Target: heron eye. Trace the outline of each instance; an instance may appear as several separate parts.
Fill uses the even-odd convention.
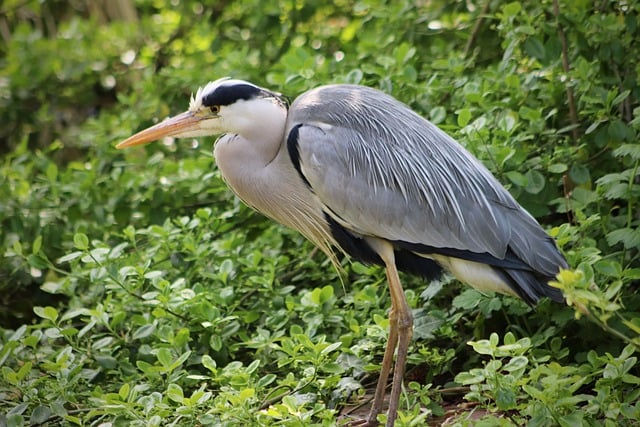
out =
[[[209,107],[211,112],[215,114],[218,114],[220,111],[220,106],[218,105],[214,105],[210,107]]]

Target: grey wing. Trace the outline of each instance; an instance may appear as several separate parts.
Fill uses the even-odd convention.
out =
[[[338,85],[319,88],[303,95],[293,104],[290,112],[288,129],[295,129],[299,170],[329,215],[344,228],[361,236],[375,236],[410,247],[428,248],[444,254],[487,254],[500,261],[512,254],[539,273],[552,277],[565,262],[553,242],[534,219],[519,205],[482,164],[445,133],[394,99],[373,89],[357,86]]]

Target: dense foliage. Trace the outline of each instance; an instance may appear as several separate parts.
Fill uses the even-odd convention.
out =
[[[385,346],[389,298],[381,269],[345,260],[340,272],[298,234],[270,222],[241,204],[222,184],[211,154],[211,140],[157,144],[118,153],[113,145],[134,131],[186,108],[189,94],[208,81],[227,75],[246,79],[292,96],[329,81],[361,83],[389,92],[447,131],[480,158],[557,240],[572,267],[557,277],[569,304],[566,308],[544,300],[534,312],[515,298],[481,294],[451,279],[431,284],[403,276],[416,323],[398,426],[413,426],[447,419],[451,425],[636,425],[640,415],[640,375],[636,356],[640,341],[640,227],[640,103],[640,57],[639,4],[628,1],[380,1],[338,2],[271,0],[168,2],[144,0],[103,3],[11,0],[0,5],[0,201],[0,246],[0,425],[327,425],[338,423],[371,393]]]

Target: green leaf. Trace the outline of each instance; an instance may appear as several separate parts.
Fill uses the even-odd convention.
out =
[[[563,173],[567,171],[568,167],[566,164],[562,163],[554,163],[556,164],[551,164],[548,168],[549,172],[558,174]]]
[[[60,264],[68,262],[80,257],[85,253],[81,251],[74,251],[57,259],[55,263]]]
[[[561,427],[572,427],[585,425],[584,418],[584,412],[580,410],[577,410],[569,414],[563,416],[558,419],[558,422]]]
[[[624,91],[617,95],[612,102],[612,105],[615,106],[619,105],[621,103],[630,95],[631,91],[629,90],[624,90]]]
[[[544,45],[540,39],[536,37],[528,37],[524,43],[524,48],[526,53],[530,56],[534,57],[540,61],[544,61],[546,56],[545,49]]]
[[[340,342],[335,342],[324,348],[321,352],[321,354],[327,354],[341,347],[342,343]]]
[[[507,4],[502,8],[502,12],[507,18],[511,17],[514,17],[521,11],[522,7],[520,3],[521,2],[512,2]]]
[[[509,111],[503,115],[499,118],[497,123],[499,128],[505,132],[510,133],[513,131],[517,123],[517,117],[513,112]]]
[[[192,352],[190,351],[186,351],[177,358],[169,367],[172,372],[174,370],[183,364],[190,356]]]
[[[623,199],[628,198],[629,194],[629,186],[626,182],[621,182],[607,187],[604,193],[604,197],[611,200],[618,199]]]
[[[126,402],[130,392],[130,387],[129,383],[124,383],[120,388],[118,392],[118,394],[121,400]]]
[[[508,332],[504,335],[503,339],[504,345],[512,345],[516,343],[516,341],[515,337],[512,332]]]
[[[331,299],[334,295],[334,291],[333,286],[329,285],[325,286],[320,290],[319,301],[320,304],[323,304],[331,300]]]
[[[56,309],[55,308],[50,306],[42,307],[37,306],[33,308],[34,313],[40,317],[51,321],[54,322],[56,321],[58,317],[58,313]]]
[[[362,70],[358,69],[352,69],[347,75],[345,79],[345,83],[352,84],[361,84],[363,78],[363,74]]]
[[[173,360],[170,350],[166,348],[159,348],[156,356],[161,365],[165,367],[169,367],[172,364]]]
[[[528,183],[527,177],[521,173],[517,171],[509,171],[505,173],[506,177],[513,183],[520,187],[525,187]]]
[[[494,353],[496,344],[492,344],[490,340],[480,340],[478,341],[469,341],[468,344],[472,346],[477,353],[482,354],[493,355]]]
[[[457,120],[458,126],[463,127],[467,126],[471,119],[471,111],[467,108],[465,108],[458,111],[458,115]]]
[[[525,187],[525,191],[532,194],[537,194],[541,192],[545,186],[545,177],[538,171],[534,170],[530,170],[525,174],[526,180],[527,178],[527,183]]]
[[[52,414],[51,409],[47,406],[41,405],[37,405],[34,409],[28,422],[32,425],[36,425],[43,424],[48,421]]]
[[[216,372],[217,370],[217,365],[215,361],[208,355],[204,354],[206,355],[203,355],[201,361],[202,365],[210,371],[212,372]]]
[[[516,407],[516,395],[512,390],[504,388],[499,388],[496,394],[496,402],[499,409],[504,410],[508,410],[512,409]]]
[[[232,274],[234,270],[234,264],[232,260],[230,259],[226,259],[220,264],[219,268],[220,276],[222,281],[226,283],[227,280],[230,274]]]
[[[261,377],[260,377],[256,383],[256,388],[261,389],[262,389],[275,381],[277,377],[275,374],[267,374]]]
[[[589,170],[586,166],[579,164],[575,164],[571,166],[569,171],[569,175],[571,179],[575,184],[580,185],[590,182],[590,174]]]
[[[22,251],[22,246],[19,240],[15,240],[12,245],[13,250],[15,254],[20,255],[22,254],[23,250]]]
[[[514,74],[510,74],[506,76],[505,76],[504,80],[506,85],[511,88],[517,90],[521,89],[520,88],[520,79],[518,75]]]
[[[167,397],[171,400],[177,403],[182,404],[184,399],[184,394],[182,389],[178,384],[172,383],[168,385],[167,392]]]
[[[621,277],[622,273],[622,268],[619,262],[612,260],[608,260],[600,260],[595,263],[595,268],[598,272],[607,276],[617,278]],[[619,242],[614,240],[612,237],[610,241],[608,237],[608,241],[611,246]],[[625,229],[613,231],[616,232],[625,232]]]
[[[216,352],[221,350],[223,345],[222,338],[218,335],[212,335],[209,341],[209,344],[212,350],[216,351]]]
[[[519,110],[519,116],[526,120],[533,121],[540,120],[541,118],[541,113],[539,109],[534,109],[524,106],[522,106]]]
[[[58,175],[58,169],[57,165],[53,162],[52,162],[47,165],[46,171],[45,173],[49,181],[53,184],[54,184],[57,179]]]
[[[626,249],[631,249],[635,248],[640,247],[640,229],[623,228],[621,229],[613,230],[606,235],[607,242],[611,247],[619,243],[622,243]]]
[[[432,109],[431,110],[429,114],[430,120],[430,121],[436,124],[442,123],[445,120],[446,116],[446,112],[445,108],[441,106],[438,106]]]
[[[36,254],[31,254],[27,257],[27,261],[29,265],[37,269],[42,270],[47,269],[49,266],[48,260],[45,257],[43,253],[40,253]]]
[[[497,333],[494,332],[490,334],[490,336],[489,341],[492,348],[496,348],[499,343],[499,337]]]
[[[78,249],[82,251],[86,251],[89,247],[89,243],[87,235],[83,233],[76,233],[73,238],[74,244],[74,246]]]
[[[525,368],[528,364],[528,359],[524,356],[514,356],[504,367],[504,369],[510,372],[511,372]]]
[[[27,330],[27,325],[23,324],[15,330],[15,332],[8,337],[9,342],[10,341],[17,341],[21,339],[24,335]]]
[[[459,295],[455,297],[452,303],[453,307],[462,309],[466,310],[470,310],[478,306],[480,302],[483,297],[477,290],[473,289],[466,289]]]
[[[32,247],[32,254],[36,254],[40,251],[42,244],[42,237],[40,234],[34,241]]]
[[[156,328],[154,324],[147,324],[142,326],[135,330],[132,336],[133,340],[137,340],[146,338],[150,336],[155,332]]]
[[[73,327],[68,327],[70,328],[64,328],[60,330],[60,334],[63,336],[68,337],[73,336],[78,334],[78,329]]]
[[[477,384],[485,381],[485,377],[481,369],[473,369],[468,372],[462,372],[458,373],[455,377],[455,381],[463,385]]]
[[[340,35],[340,40],[344,43],[348,43],[355,37],[357,33],[360,29],[362,25],[362,21],[358,19],[354,19],[346,26],[345,26]]]
[[[601,124],[605,121],[602,120],[596,120],[588,126],[584,133],[587,135],[593,133],[599,126]]]
[[[637,144],[624,144],[614,150],[613,149],[613,154],[617,157],[630,156],[634,160],[640,160],[640,144],[636,143]]]
[[[110,355],[96,354],[94,358],[97,364],[101,367],[105,369],[114,369],[118,366],[119,362],[116,358]]]
[[[16,379],[19,381],[23,381],[32,370],[32,366],[33,366],[31,362],[26,362],[19,370],[16,374]]]
[[[60,401],[53,401],[50,406],[51,411],[52,410],[53,414],[57,415],[59,417],[64,417],[68,414],[67,410],[64,406]]]
[[[611,122],[608,127],[608,133],[610,137],[617,141],[621,141],[625,140],[630,131],[626,124],[619,119],[616,119]]]

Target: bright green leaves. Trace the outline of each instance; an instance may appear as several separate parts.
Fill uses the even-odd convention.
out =
[[[503,357],[516,355],[520,355],[528,351],[531,347],[531,342],[529,338],[523,338],[517,341],[515,339],[514,334],[509,333],[504,336],[504,345],[499,345],[499,336],[493,332],[488,340],[470,341],[468,344],[472,346],[474,350],[480,354],[490,355],[496,357]]]
[[[158,349],[155,353],[159,364],[151,365],[150,363],[143,361],[138,361],[137,364],[138,368],[150,377],[156,377],[159,375],[170,375],[186,361],[191,354],[191,351],[187,351],[181,354],[176,358],[168,348],[163,347]]]
[[[88,238],[86,234],[80,233],[76,233],[73,238],[74,246],[78,249],[82,251],[87,251],[89,248],[89,243]]]
[[[633,346],[627,346],[617,358],[610,355],[598,356],[593,351],[589,352],[588,360],[576,366],[564,365],[548,361],[548,356],[533,355],[531,341],[527,338],[516,340],[512,333],[507,333],[501,346],[497,334],[492,334],[489,340],[469,342],[477,353],[491,357],[482,367],[459,373],[455,381],[470,387],[467,399],[495,406],[500,411],[514,411],[527,417],[527,423],[533,425],[570,425],[577,420],[589,418],[591,413],[602,410],[605,404],[619,409],[604,412],[608,424],[622,420],[633,421],[640,411],[637,400],[640,394],[636,387],[640,382],[640,378],[631,372],[637,361]],[[581,393],[595,369],[603,373],[595,384],[595,393],[591,395]],[[559,339],[555,339],[554,347],[558,347]]]
[[[622,157],[627,156],[634,160],[640,160],[640,144],[624,144],[613,150],[613,154],[618,157]]]
[[[250,0],[194,6],[185,1],[163,9],[139,2],[137,23],[87,21],[64,13],[41,35],[15,13],[9,20],[2,91],[2,136],[14,150],[3,152],[0,167],[0,208],[2,253],[0,293],[15,316],[0,334],[0,395],[0,422],[13,427],[41,423],[83,425],[100,422],[117,425],[336,425],[336,408],[362,389],[358,379],[377,374],[388,333],[389,297],[381,268],[346,262],[343,280],[299,235],[274,225],[241,204],[228,191],[213,163],[210,138],[116,152],[112,145],[135,129],[187,107],[189,93],[210,79],[230,75],[264,84],[291,97],[320,84],[343,82],[381,87],[457,138],[477,156],[558,241],[572,268],[556,279],[571,307],[563,309],[543,300],[535,313],[515,298],[481,294],[448,278],[428,286],[420,278],[401,277],[416,319],[408,366],[412,376],[402,400],[398,425],[424,425],[451,397],[439,393],[460,366],[469,366],[457,378],[473,389],[468,399],[482,403],[487,414],[477,425],[623,425],[639,419],[637,356],[625,343],[638,345],[640,304],[633,293],[640,274],[638,263],[640,122],[637,98],[638,34],[635,15],[610,1],[594,12],[588,1],[560,2],[560,17],[555,20],[551,2],[489,2],[486,16],[477,1],[415,6],[415,2],[266,2]],[[586,307],[605,331],[574,321],[574,307]],[[570,69],[563,69],[557,26],[566,28]],[[573,88],[579,122],[570,120],[566,88]],[[43,10],[39,2],[29,2],[29,20]],[[473,336],[473,349],[460,343]]]
[[[320,306],[331,301],[334,297],[334,290],[332,286],[324,286],[326,287],[313,289],[310,293],[307,293],[302,297],[301,302],[304,306]]]
[[[52,322],[56,321],[58,317],[58,313],[56,309],[52,307],[48,306],[49,307],[34,307],[34,313],[40,317],[44,319],[46,319]]]
[[[557,37],[550,38],[544,43],[539,37],[533,36],[528,36],[523,43],[523,48],[526,54],[538,60],[542,65],[549,66],[555,61],[559,61],[561,56],[561,44]]]
[[[471,111],[467,108],[458,111],[457,124],[462,128],[464,127],[470,122],[472,115]]]
[[[492,399],[499,410],[511,410],[517,407],[517,400],[520,393],[520,386],[526,382],[524,375],[529,363],[528,358],[524,355],[531,349],[531,340],[526,338],[516,341],[512,333],[505,334],[504,345],[498,345],[498,335],[493,333],[488,340],[482,340],[468,343],[477,353],[491,356],[492,360],[485,364],[484,368],[474,368],[467,372],[459,373],[456,377],[456,381],[465,385],[469,385],[471,390],[465,397],[471,400],[483,401],[488,397]],[[508,358],[504,362],[502,358]]]

